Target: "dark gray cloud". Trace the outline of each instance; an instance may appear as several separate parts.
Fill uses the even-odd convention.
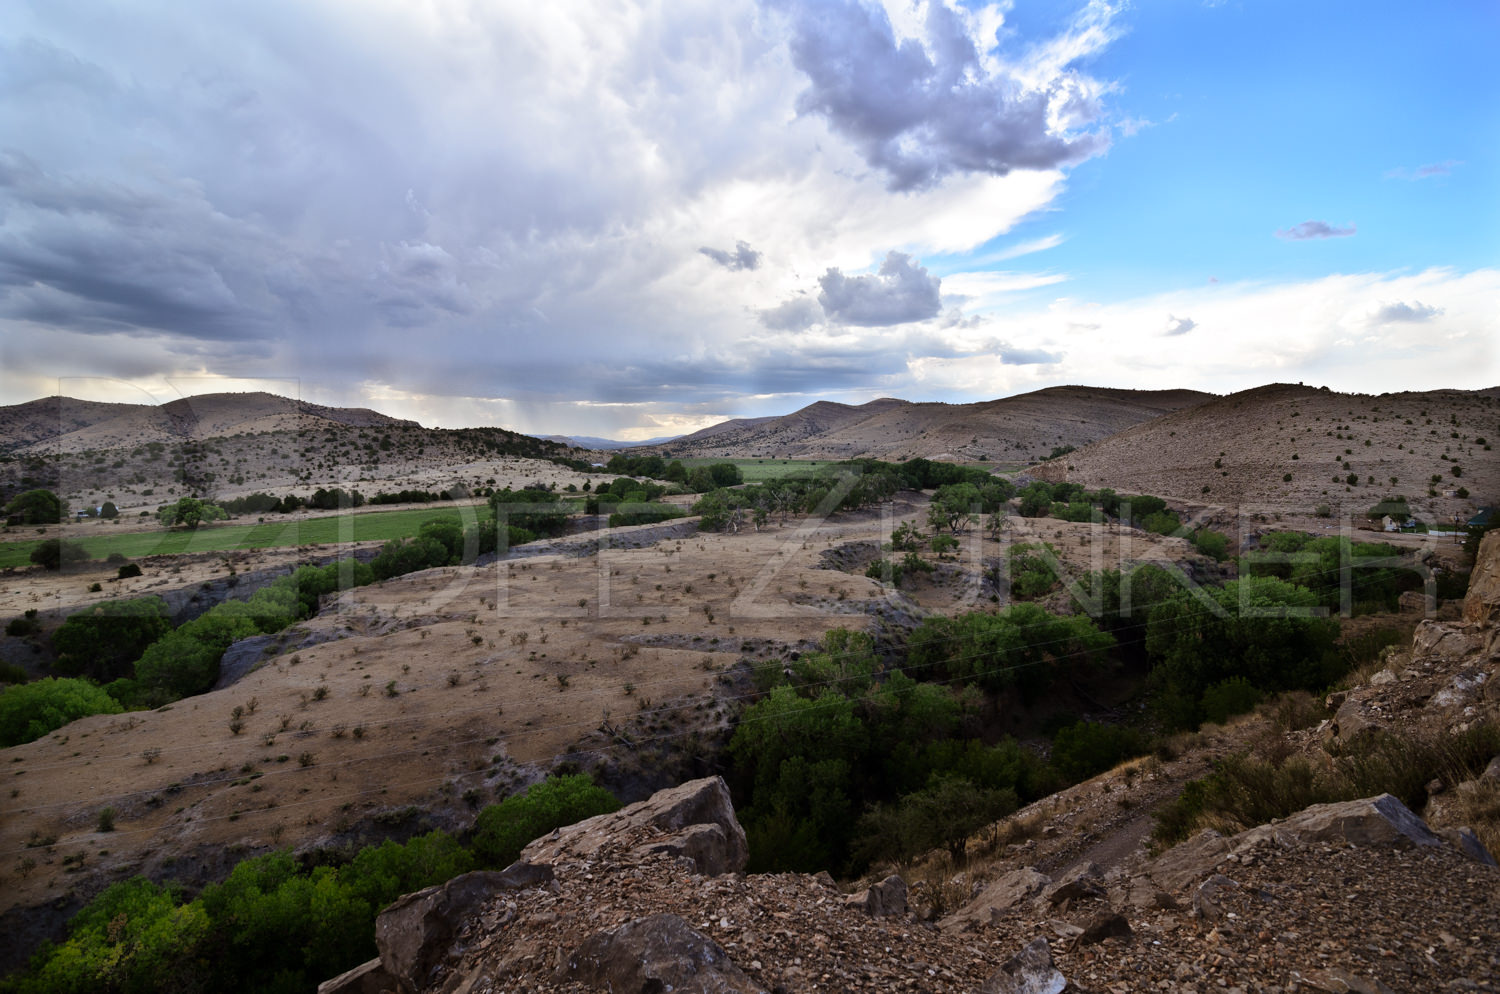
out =
[[[1188,317],[1180,318],[1170,314],[1163,334],[1167,336],[1180,336],[1192,331],[1197,327],[1197,322]]]
[[[881,389],[899,394],[910,359],[956,354],[937,332],[893,326],[940,317],[940,280],[897,252],[874,274],[847,276],[835,268],[778,307],[757,288],[801,278],[751,245],[782,244],[838,258],[933,237],[911,228],[944,194],[886,196],[865,175],[849,176],[850,142],[902,191],[942,182],[944,176],[1056,165],[1103,146],[1059,131],[1061,118],[1092,114],[1087,94],[1066,71],[993,72],[946,7],[929,10],[924,43],[896,43],[883,14],[848,3],[769,13],[755,0],[689,5],[578,4],[562,10],[449,0],[379,6],[356,13],[334,0],[195,6],[141,0],[80,15],[72,3],[12,4],[0,35],[0,379],[12,402],[50,375],[301,377],[310,395],[369,404],[421,419],[428,397],[512,407],[518,427],[575,430],[546,416],[589,404],[696,410],[725,398]],[[695,252],[732,271],[755,270],[754,278],[706,281]],[[842,94],[838,63],[863,74]]]
[[[1353,236],[1356,232],[1356,226],[1352,223],[1342,227],[1331,225],[1321,220],[1309,220],[1285,229],[1281,229],[1276,232],[1277,237],[1287,240],[1312,240]]]
[[[1408,302],[1400,301],[1383,305],[1372,314],[1370,320],[1372,324],[1393,323],[1421,323],[1443,314],[1443,308],[1428,305],[1418,301]]]
[[[830,268],[819,280],[821,291],[817,300],[828,317],[844,324],[868,327],[885,326],[934,318],[941,310],[940,278],[929,274],[908,255],[894,250],[889,252],[876,275],[846,277],[838,268]]]
[[[926,5],[925,44],[912,39],[898,40],[883,8],[854,0],[801,4],[791,13],[794,35],[790,46],[794,64],[811,82],[797,100],[800,112],[823,116],[834,131],[853,142],[870,165],[886,172],[891,190],[927,188],[953,172],[1004,175],[1014,169],[1049,169],[1074,164],[1105,150],[1109,137],[1102,131],[1067,134],[1059,120],[1090,124],[1100,116],[1086,81],[1064,68],[1042,85],[1028,85],[1016,73],[989,70],[956,13],[937,1]]]
[[[801,331],[821,322],[825,319],[824,311],[817,301],[807,297],[795,297],[775,307],[759,311],[759,320],[769,329],[782,331]]]
[[[707,246],[698,248],[699,252],[725,268],[734,271],[759,269],[761,261],[761,253],[752,249],[746,241],[737,241],[733,253]]]

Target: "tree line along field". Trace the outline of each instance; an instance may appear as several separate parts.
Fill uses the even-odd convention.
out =
[[[731,463],[739,469],[745,483],[759,483],[774,479],[802,474],[813,475],[827,471],[840,464],[835,460],[811,460],[771,458],[749,458],[743,459],[692,457],[678,460],[689,470],[702,466],[706,467],[722,463]]]
[[[299,520],[205,526],[197,529],[116,533],[67,539],[83,547],[94,560],[105,560],[113,553],[132,559],[148,556],[185,554],[321,544],[394,540],[415,535],[426,522],[445,519],[462,524],[475,522],[481,509],[448,507],[332,514]],[[0,543],[0,568],[30,566],[30,554],[44,539]]]

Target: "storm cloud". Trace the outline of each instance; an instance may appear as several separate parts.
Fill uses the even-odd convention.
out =
[[[889,252],[875,275],[847,277],[837,268],[831,268],[818,280],[821,288],[817,301],[829,317],[844,324],[869,327],[885,326],[929,319],[937,316],[941,309],[940,278],[931,275],[908,255],[894,250]]]
[[[921,38],[898,38],[883,7],[856,0],[800,5],[793,14],[792,60],[810,81],[796,103],[800,112],[822,116],[833,130],[857,145],[868,164],[886,173],[890,189],[901,191],[929,187],[951,173],[1006,174],[1015,169],[1045,170],[1071,165],[1104,151],[1109,141],[1106,132],[1083,130],[1100,118],[1099,85],[1060,59],[1026,74],[1021,66],[997,62],[979,49],[959,13],[938,2],[926,3]],[[1106,37],[1112,9],[1094,4],[1087,12],[1097,22],[1086,27]]]

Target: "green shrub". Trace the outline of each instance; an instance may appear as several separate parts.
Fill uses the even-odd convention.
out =
[[[1052,763],[1062,775],[1070,781],[1077,782],[1109,769],[1128,759],[1141,755],[1148,751],[1148,743],[1140,731],[1122,726],[1087,722],[1078,722],[1060,730],[1055,737],[1052,746]]]
[[[42,566],[46,570],[56,571],[68,564],[85,561],[91,557],[81,545],[56,538],[42,540],[29,554],[29,560],[34,564]]]
[[[1193,545],[1197,551],[1218,561],[1222,561],[1228,557],[1228,551],[1229,537],[1223,533],[1207,529],[1199,529],[1193,533]]]
[[[27,609],[23,615],[12,619],[8,622],[5,630],[7,635],[14,637],[26,637],[38,634],[41,630],[37,609]]]
[[[1223,725],[1232,716],[1248,712],[1260,702],[1262,694],[1256,687],[1243,677],[1233,677],[1210,686],[1205,691],[1200,704],[1205,721]]]
[[[33,741],[74,720],[96,714],[116,714],[122,711],[121,706],[102,689],[85,680],[66,678],[46,678],[32,682],[11,686],[0,692],[0,748]]]
[[[1051,544],[1044,545],[1024,544],[1015,546],[1010,553],[1009,566],[1012,595],[1020,599],[1031,600],[1045,595],[1057,585],[1059,578],[1052,564],[1056,553]]]
[[[53,645],[57,652],[56,670],[67,676],[87,676],[101,682],[129,676],[134,662],[148,646],[171,630],[167,604],[159,597],[150,596],[123,600],[107,600],[70,615],[53,636]]]
[[[876,805],[859,819],[852,854],[856,866],[863,867],[876,860],[906,861],[934,848],[946,847],[955,863],[963,862],[968,837],[1016,810],[1020,803],[1014,790],[983,788],[959,776],[934,774],[927,787],[918,792],[904,796],[895,805]]]
[[[502,868],[515,861],[526,844],[557,828],[572,824],[585,818],[617,810],[620,804],[612,794],[597,785],[586,775],[577,774],[551,777],[533,786],[524,794],[507,798],[499,804],[486,807],[476,820],[473,841],[474,853],[481,863]]]
[[[1476,776],[1500,747],[1500,726],[1477,725],[1456,736],[1442,735],[1434,738],[1382,735],[1361,741],[1326,770],[1299,756],[1278,764],[1241,753],[1220,761],[1208,777],[1188,783],[1180,796],[1157,813],[1154,837],[1161,844],[1173,844],[1208,826],[1234,832],[1288,816],[1313,804],[1341,801],[1390,793],[1416,811],[1427,802],[1427,786],[1435,779],[1450,787]]]

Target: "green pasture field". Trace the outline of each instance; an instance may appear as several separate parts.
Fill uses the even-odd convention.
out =
[[[280,522],[271,517],[263,524],[209,524],[194,530],[108,533],[109,525],[85,525],[95,535],[79,536],[77,527],[48,528],[48,537],[60,536],[81,546],[99,561],[116,552],[130,559],[152,556],[349,542],[383,541],[415,535],[424,522],[448,517],[466,526],[490,514],[485,507],[446,507],[340,514]],[[29,554],[42,540],[0,543],[0,567],[30,566]]]
[[[837,464],[832,460],[808,460],[773,458],[701,458],[695,457],[680,460],[688,470],[701,466],[707,466],[719,463],[732,463],[739,468],[746,483],[759,483],[768,480],[814,472]]]

